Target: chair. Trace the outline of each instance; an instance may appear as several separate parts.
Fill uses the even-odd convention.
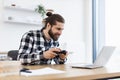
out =
[[[7,56],[12,58],[12,60],[17,60],[18,52],[18,50],[12,50],[8,51],[8,52]]]

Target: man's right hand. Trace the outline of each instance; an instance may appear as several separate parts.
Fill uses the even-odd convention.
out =
[[[56,52],[60,52],[60,48],[50,48],[50,49],[44,52],[43,53],[44,58],[49,59],[51,59],[57,56],[59,54],[56,54]]]

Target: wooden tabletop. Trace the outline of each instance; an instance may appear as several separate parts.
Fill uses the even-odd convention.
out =
[[[9,52],[5,51],[1,51],[3,52],[0,52],[0,54],[7,54]]]
[[[0,61],[0,80],[83,80],[98,79],[107,78],[116,77],[120,76],[120,68],[119,68],[120,66],[113,65],[104,67],[103,68],[91,69],[87,69],[73,68],[72,69],[71,64],[58,65],[54,64],[55,65],[51,64],[53,65],[38,65],[26,66],[22,66],[19,61]],[[49,67],[51,68],[60,70],[65,71],[65,73],[55,74],[51,74],[39,76],[28,76],[30,77],[24,76],[19,74],[19,70],[23,68],[23,67],[28,68],[33,70],[36,69],[40,69],[45,67]]]

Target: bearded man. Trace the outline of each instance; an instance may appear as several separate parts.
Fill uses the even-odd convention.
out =
[[[18,60],[20,60],[22,65],[32,65],[39,64],[37,65],[42,64],[51,64],[52,60],[53,61],[57,64],[63,64],[65,63],[67,59],[67,53],[68,55],[67,51],[66,54],[57,54],[62,51],[61,50],[61,49],[57,47],[59,47],[59,43],[58,40],[64,29],[64,25],[65,21],[63,17],[61,15],[57,14],[53,14],[49,12],[47,14],[48,17],[44,19],[45,23],[44,21],[44,27],[40,30],[32,30],[28,32],[27,32],[23,35],[21,40],[19,49],[18,54]]]

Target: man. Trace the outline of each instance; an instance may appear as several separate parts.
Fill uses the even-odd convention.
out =
[[[58,54],[61,50],[62,49],[58,48],[59,44],[58,39],[60,36],[64,28],[64,22],[65,22],[63,17],[61,15],[57,14],[47,13],[47,17],[48,16],[45,20],[45,26],[40,30],[38,30],[30,31],[24,34],[21,40],[19,51],[18,60],[20,60],[23,65],[27,65],[30,64],[28,65],[41,64],[51,64],[51,62],[53,59],[55,63],[58,64],[64,64],[66,62],[66,58],[68,53],[64,54]]]

